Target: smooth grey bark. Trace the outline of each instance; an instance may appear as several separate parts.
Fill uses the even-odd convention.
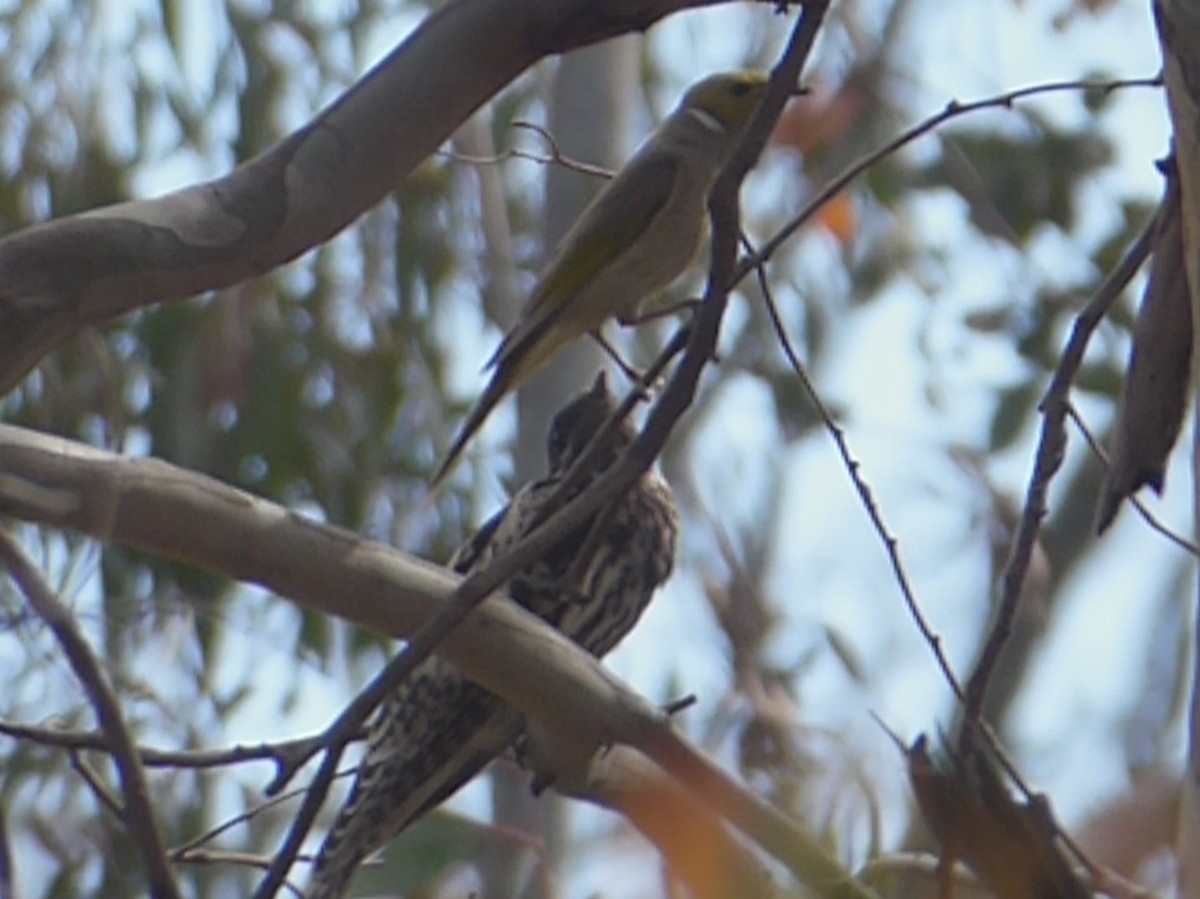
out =
[[[430,15],[406,40],[332,104],[272,148],[220,178],[153,199],[126,202],[35,226],[0,240],[0,395],[11,390],[48,351],[84,328],[138,308],[234,284],[267,272],[325,241],[379,201],[457,129],[470,114],[525,69],[542,58],[629,32],[640,31],[672,12],[719,1],[704,0],[454,0]]]

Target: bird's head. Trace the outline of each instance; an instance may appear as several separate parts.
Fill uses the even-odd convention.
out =
[[[565,472],[576,460],[605,423],[616,407],[615,399],[608,390],[605,374],[600,372],[591,388],[574,399],[556,414],[550,425],[547,441],[547,450],[550,472],[555,473]],[[592,471],[598,471],[607,467],[633,440],[636,435],[634,428],[627,420],[622,420],[614,431],[607,436],[603,445],[593,458]]]
[[[695,120],[706,129],[735,141],[748,126],[766,92],[769,79],[767,73],[753,69],[712,75],[693,85],[685,94],[679,105],[679,112]]]

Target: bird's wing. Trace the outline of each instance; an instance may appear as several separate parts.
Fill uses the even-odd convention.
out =
[[[319,853],[308,899],[332,899],[343,896],[361,861],[418,818],[448,798],[518,737],[523,723],[520,714],[434,657],[415,670],[398,693],[383,703],[372,723],[368,752],[361,765],[352,792]]]
[[[513,742],[520,731],[521,715],[503,703],[498,697],[464,677],[450,664],[435,656],[425,660],[383,704],[373,723],[368,752],[360,772],[360,781],[373,782],[370,793],[396,797],[388,816],[397,830],[442,802]],[[462,574],[476,573],[523,538],[554,483],[544,480],[525,485],[504,508],[490,518],[451,558],[450,567]],[[522,583],[519,576],[512,585]]]
[[[436,656],[424,660],[381,705],[371,722],[367,750],[349,797],[318,855],[309,899],[341,897],[362,860],[418,818],[447,798],[515,740],[521,729],[521,715]],[[464,574],[481,568],[518,537],[528,503],[528,488],[488,521],[454,553],[448,566]]]
[[[509,513],[512,507],[511,502],[497,512],[464,543],[457,548],[447,563],[447,567],[461,574],[466,574],[479,567],[479,561],[487,550],[501,524]]]
[[[435,657],[422,675],[406,683],[404,690],[384,703],[373,725],[372,744],[360,770],[359,780],[370,785],[370,792],[390,799],[388,813],[391,825],[388,838],[448,798],[514,741],[520,730],[520,715],[486,690],[467,679]]]
[[[683,171],[677,157],[657,154],[634,159],[616,175],[613,182],[592,201],[568,232],[550,260],[517,323],[505,338],[488,364],[497,368],[514,367],[554,322],[561,320],[577,291],[628,251],[648,230],[667,204]],[[628,199],[632,196],[640,197],[635,216],[631,218]]]
[[[571,320],[571,307],[581,289],[629,251],[654,224],[679,186],[684,171],[676,156],[654,153],[635,158],[583,212],[557,249],[521,315],[486,365],[496,371],[457,435],[433,479],[432,488],[437,489],[450,473],[463,449],[501,399],[547,363],[563,346],[595,325],[588,321],[579,326]],[[623,198],[632,196],[642,197],[632,218]],[[641,298],[617,297],[617,305]]]

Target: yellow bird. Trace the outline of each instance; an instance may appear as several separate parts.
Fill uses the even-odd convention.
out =
[[[519,318],[487,365],[494,373],[479,402],[468,417],[432,482],[435,489],[449,474],[465,446],[503,396],[538,372],[569,342],[589,332],[596,332],[611,315],[623,324],[636,323],[644,303],[673,282],[695,257],[705,230],[708,192],[757,110],[769,82],[765,72],[743,71],[713,75],[692,86],[669,116],[582,213],[555,250]]]

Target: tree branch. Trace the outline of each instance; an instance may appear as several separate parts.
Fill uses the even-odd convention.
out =
[[[1163,54],[1164,78],[1173,133],[1173,147],[1180,179],[1184,246],[1183,253],[1192,313],[1193,337],[1193,401],[1200,409],[1200,392],[1196,391],[1195,352],[1200,331],[1200,67],[1200,12],[1194,3],[1181,0],[1155,0],[1153,8]],[[1176,885],[1180,896],[1200,897],[1200,653],[1194,652],[1188,701],[1188,748],[1175,839]],[[1200,426],[1196,427],[1192,447],[1194,513],[1200,511]],[[1193,608],[1193,647],[1200,636],[1200,615]]]
[[[336,527],[323,525],[220,482],[158,460],[133,459],[12,426],[0,427],[0,514],[72,530],[258,585],[316,610],[341,617],[371,630],[396,637],[409,636],[440,608],[461,579],[446,570]],[[471,677],[529,715],[595,734],[599,744],[636,731],[661,714],[570,642],[535,617],[499,597],[491,597],[439,646],[440,653]]]
[[[124,808],[118,812],[142,856],[151,894],[158,899],[180,899],[180,892],[166,854],[165,844],[157,824],[144,771],[118,701],[99,660],[81,632],[70,610],[51,589],[11,535],[0,529],[0,562],[28,600],[31,607],[50,629],[62,646],[67,660],[88,697],[111,747],[124,797]]]
[[[1040,406],[1044,418],[1018,530],[1014,538],[1011,553],[1001,579],[1001,591],[995,615],[980,655],[966,686],[963,718],[969,725],[979,723],[989,680],[1011,631],[1018,608],[1023,584],[1046,510],[1046,498],[1050,483],[1063,461],[1067,437],[1066,422],[1071,384],[1079,368],[1092,333],[1150,253],[1157,215],[1152,218],[1118,265],[1108,276],[1078,315]]]
[[[459,579],[451,573],[335,527],[319,524],[214,480],[156,460],[128,459],[68,441],[0,424],[0,513],[85,533],[262,586],[305,605],[395,637],[413,633],[451,594]],[[490,597],[439,643],[438,652],[471,677],[550,730],[596,744],[627,743],[643,751],[803,879],[819,874],[818,884],[840,895],[869,896],[801,827],[742,788],[673,734],[667,716],[633,692],[591,657],[539,619],[500,597]]]
[[[777,895],[760,861],[730,836],[710,806],[699,800],[643,755],[627,747],[615,747],[594,757],[583,780],[576,782],[555,781],[556,791],[623,814],[660,852],[674,874],[684,880],[695,899],[721,899],[732,896],[760,899]]]
[[[326,109],[264,153],[217,179],[150,200],[129,201],[29,228],[0,241],[0,396],[10,391],[47,352],[82,329],[139,308],[235,284],[265,273],[322,243],[380,201],[473,112],[520,73],[544,57],[628,32],[643,31],[672,12],[722,2],[713,0],[455,0],[438,8],[401,44]],[[451,59],[471,60],[469,65],[445,65]]]
[[[273,761],[279,770],[290,769],[303,763],[323,746],[324,733],[276,742],[234,746],[226,748],[202,750],[173,750],[142,746],[137,746],[136,750],[143,765],[149,767],[167,767],[193,769],[205,769],[258,761]],[[48,726],[41,726],[0,719],[0,734],[48,746],[77,750],[113,751],[107,735],[100,731],[80,731]]]

